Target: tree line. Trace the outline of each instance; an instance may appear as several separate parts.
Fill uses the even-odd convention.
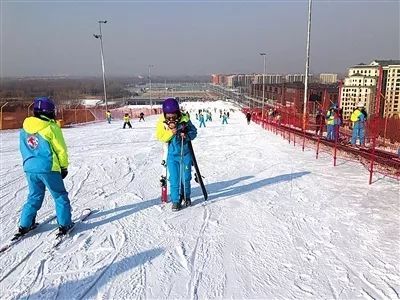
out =
[[[0,99],[3,101],[32,101],[33,98],[39,96],[49,96],[54,98],[56,102],[60,103],[69,102],[74,102],[74,100],[90,97],[103,98],[103,83],[101,78],[59,78],[23,78],[19,79],[15,78],[11,79],[2,79],[0,86]],[[127,97],[131,96],[131,93],[124,87],[131,82],[127,79],[111,79],[107,81],[107,98],[111,99]]]

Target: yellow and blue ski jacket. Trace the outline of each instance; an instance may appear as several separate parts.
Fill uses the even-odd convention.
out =
[[[329,110],[326,115],[326,124],[329,125],[334,125],[334,118],[335,120],[334,112],[330,110]]]
[[[360,121],[360,122],[364,122],[365,121],[365,117],[363,113],[358,109],[359,108],[355,109],[351,115],[350,119],[353,123],[353,124]]]
[[[159,119],[156,126],[156,138],[160,141],[168,144],[168,156],[173,155],[180,155],[181,151],[181,140],[179,134],[174,135],[172,131],[165,122],[165,117],[162,115]],[[188,142],[196,138],[197,134],[197,130],[190,120],[189,116],[186,114],[182,114],[178,122],[177,127],[177,133],[182,132],[182,130],[185,130],[187,138],[184,140],[183,151],[184,154],[189,153]]]
[[[25,172],[36,173],[48,173],[46,172],[56,171],[60,172],[60,170],[68,167],[68,156],[67,149],[62,132],[54,120],[50,119],[45,120],[34,117],[29,117],[24,120],[23,127],[20,131],[20,150],[23,160],[23,167]]]

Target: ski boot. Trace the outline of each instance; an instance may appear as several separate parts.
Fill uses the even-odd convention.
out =
[[[188,207],[192,205],[191,200],[192,199],[188,198],[184,200],[184,204],[187,208]]]
[[[179,211],[181,208],[181,203],[179,202],[177,203],[172,203],[172,211]]]
[[[57,238],[65,235],[74,227],[75,223],[72,222],[70,225],[66,226],[59,226],[59,230],[57,234],[56,235]]]
[[[27,233],[32,230],[38,226],[38,223],[35,222],[35,219],[34,219],[31,226],[29,227],[23,227],[19,226],[18,231],[11,240],[16,240],[23,236]]]

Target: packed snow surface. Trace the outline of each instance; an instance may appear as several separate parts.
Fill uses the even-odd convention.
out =
[[[48,193],[36,220],[45,221],[34,234],[0,255],[0,299],[203,299],[207,298],[318,299],[398,299],[400,294],[400,258],[399,183],[383,177],[368,186],[368,171],[357,162],[339,161],[337,168],[332,166],[332,158],[324,153],[317,161],[313,150],[302,151],[285,140],[255,124],[247,125],[244,115],[237,110],[231,113],[228,125],[222,125],[217,109],[235,108],[226,102],[190,103],[186,105],[196,126],[195,109],[210,107],[213,114],[213,121],[198,129],[198,135],[193,144],[209,195],[209,201],[203,201],[200,187],[192,180],[192,207],[172,213],[170,205],[162,206],[160,202],[160,185],[162,146],[154,137],[157,116],[147,117],[145,122],[133,121],[133,129],[122,129],[122,120],[113,120],[111,124],[103,122],[63,129],[70,156],[69,174],[65,182],[76,218],[86,206],[95,210],[86,222],[78,224],[72,237],[55,249],[50,248],[57,228],[52,199]],[[16,232],[20,211],[28,194],[18,147],[18,130],[1,132],[1,191],[0,206],[1,246]]]

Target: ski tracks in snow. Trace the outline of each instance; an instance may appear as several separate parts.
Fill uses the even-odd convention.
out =
[[[368,252],[356,251],[351,255],[345,252],[348,247],[368,247],[369,241],[363,241],[362,245],[352,245],[353,241],[343,236],[337,237],[338,231],[325,224],[323,202],[327,201],[331,202],[340,197],[340,192],[328,197],[321,194],[318,203],[309,200],[310,194],[294,181],[290,189],[290,199],[302,202],[305,207],[303,212],[298,210],[299,206],[295,206],[296,211],[292,208],[280,211],[275,217],[287,226],[287,234],[293,246],[301,272],[294,281],[294,286],[305,296],[320,298],[325,297],[336,299],[362,296],[373,299],[394,299],[399,298],[399,285],[395,284],[400,278],[395,276],[388,276],[387,269],[391,269],[391,274],[395,274],[395,267],[377,258],[375,253],[368,256]],[[319,294],[317,286],[322,284],[326,285],[325,294]],[[311,212],[316,209],[321,211],[317,219]],[[358,271],[357,269],[370,269],[367,273]],[[355,289],[360,291],[359,295],[354,293]],[[340,214],[345,215],[347,211],[341,211]],[[308,205],[313,207],[307,210]],[[332,294],[326,294],[329,290]],[[359,256],[354,256],[358,252]],[[294,297],[299,296],[294,293]]]
[[[156,280],[160,280],[159,288],[154,289],[150,298],[164,295],[168,298],[181,298],[184,290],[184,298],[193,300],[206,297],[211,298],[224,297],[225,277],[220,272],[224,272],[223,265],[221,260],[222,254],[222,245],[214,238],[221,234],[218,227],[218,220],[212,217],[212,209],[205,202],[182,210],[173,214],[169,213],[170,205],[166,206],[167,210],[162,210],[160,216],[162,222],[164,239],[162,246],[167,250],[163,260],[164,272],[163,277]],[[214,273],[209,270],[211,264],[213,268],[219,267],[219,273]]]

